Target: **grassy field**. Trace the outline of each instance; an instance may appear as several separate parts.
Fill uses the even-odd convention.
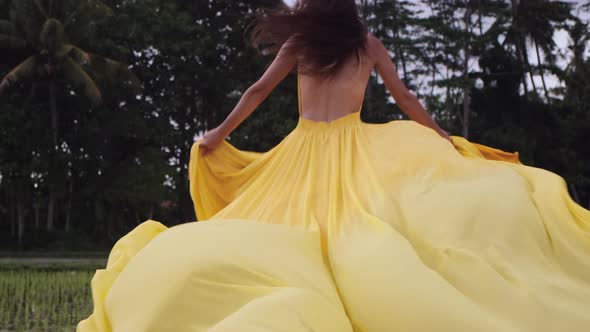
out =
[[[105,264],[95,259],[90,259],[86,262],[80,259],[70,261],[62,259],[57,262],[48,259],[26,260],[3,261],[0,265],[0,332],[9,331],[33,331],[38,332],[75,331],[76,324],[81,320],[89,316],[92,311],[92,300],[90,290],[90,281],[96,269],[103,268]]]

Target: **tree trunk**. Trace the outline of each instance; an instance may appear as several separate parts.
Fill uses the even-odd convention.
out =
[[[403,75],[403,80],[405,84],[408,84],[407,75],[407,68],[405,56],[401,45],[397,42],[393,45],[396,49],[396,57],[399,57],[400,60],[402,65]],[[394,38],[398,40],[399,40],[399,22],[398,18],[396,14],[398,10],[394,10],[394,17],[395,21],[394,28]]]
[[[521,76],[522,84],[523,84],[524,96],[527,97],[528,95],[528,84],[526,80],[526,74],[523,73]],[[516,47],[518,48],[518,51],[519,57],[521,61],[520,65],[524,68],[524,64],[522,62],[522,52],[520,51],[520,47]]]
[[[513,41],[516,48],[520,63],[523,68],[528,71],[531,76],[531,80],[534,87],[534,80],[532,80],[532,75],[529,69],[526,48],[526,43],[524,43],[518,22],[518,6],[520,2],[519,0],[511,0],[512,7],[513,23],[513,29],[515,29],[516,35],[516,40]],[[526,96],[528,96],[528,85],[526,81],[526,75],[522,75],[521,79],[523,84],[524,94]],[[523,49],[523,44],[525,45]]]
[[[361,0],[361,13],[363,17],[364,20],[366,21],[368,15],[367,14],[368,0]]]
[[[464,88],[463,95],[464,93],[463,100],[463,130],[462,134],[464,138],[468,139],[469,138],[470,116],[471,98],[469,88]]]
[[[453,114],[453,107],[452,105],[453,103],[450,89],[450,85],[447,84],[446,87],[445,98],[445,102],[446,106],[447,114]],[[449,68],[446,69],[445,77],[448,81],[449,77]],[[463,121],[462,118],[461,121]]]
[[[524,63],[528,72],[529,76],[531,80],[531,83],[533,90],[534,93],[537,94],[536,82],[535,84],[534,79],[533,71],[528,58],[528,51],[526,45],[526,40],[523,36],[521,43],[522,43],[522,48]]]
[[[54,229],[54,216],[55,210],[54,212],[55,206],[55,190],[51,187],[54,187],[50,185],[49,188],[48,206],[47,218],[46,229],[48,231],[53,231]]]
[[[479,13],[478,19],[479,17],[478,22],[479,26],[480,36],[483,36],[484,32],[483,31],[483,26],[482,21],[483,21],[482,17],[483,17],[481,5],[482,5],[482,1],[480,0],[478,0],[478,15]]]
[[[13,204],[9,204],[10,216],[10,222],[11,236],[12,238],[16,238],[17,230],[16,209],[17,209],[14,203],[12,201],[11,203]]]
[[[406,61],[402,48],[401,50],[401,45],[399,45],[399,25],[398,18],[396,14],[396,11],[394,9],[394,17],[395,23],[393,28],[394,38],[394,44],[393,42],[395,52],[396,60],[396,67],[397,65],[397,58],[401,59],[403,74],[403,80],[405,84],[408,84],[407,77]]]
[[[35,202],[34,205],[34,211],[35,217],[34,215],[35,221],[35,230],[39,230],[40,228],[40,216],[39,209],[40,211],[40,206],[38,202]]]
[[[431,85],[430,98],[433,98],[434,96],[435,90],[434,92],[435,87],[436,71],[436,62],[434,61],[432,61],[432,80]]]
[[[51,165],[55,165],[58,151],[59,150],[57,138],[57,115],[56,94],[55,83],[50,81],[49,87],[51,119],[53,139],[53,154],[49,163],[50,165],[48,177],[55,176],[55,174],[50,174],[56,171],[56,167],[51,167]],[[54,228],[54,217],[55,211],[56,191],[55,187],[50,179],[48,187],[49,191],[48,207],[47,222],[47,231],[52,231]]]
[[[408,72],[407,68],[407,64],[404,53],[403,51],[400,51],[400,59],[402,64],[403,74],[403,79],[405,84],[409,84],[407,76],[407,72]]]
[[[470,86],[467,85],[469,74],[469,59],[470,57],[469,42],[466,42],[464,48],[463,78],[465,84],[463,88],[463,130],[462,134],[464,138],[468,139],[469,134],[470,118],[470,109],[471,103],[470,90]],[[464,20],[466,31],[471,34],[471,16],[472,14],[471,9],[467,8],[466,11]]]
[[[50,103],[51,121],[53,138],[54,148],[57,149],[58,141],[57,139],[58,135],[58,119],[56,99],[56,91],[55,84],[56,83],[52,82],[49,85]]]
[[[24,234],[25,212],[24,203],[21,196],[17,200],[17,217],[18,221],[17,232],[17,241],[19,249],[22,249],[23,245]]]
[[[66,209],[65,224],[65,232],[69,232],[71,228],[71,213],[72,209],[73,189],[73,179],[70,179],[68,189],[69,193],[68,194],[68,201]]]
[[[535,47],[538,64],[538,65],[540,69],[540,74],[547,102],[550,102],[550,99],[548,90],[544,76],[544,72],[542,68],[541,69],[542,63],[540,55],[538,43],[535,42]]]

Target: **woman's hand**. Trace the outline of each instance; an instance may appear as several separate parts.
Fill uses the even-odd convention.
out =
[[[203,155],[207,154],[218,146],[228,135],[218,127],[206,132],[203,137],[199,144],[199,148],[204,148]]]

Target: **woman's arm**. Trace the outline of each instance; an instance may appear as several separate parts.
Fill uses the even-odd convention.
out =
[[[248,88],[242,96],[240,100],[233,110],[220,126],[207,132],[204,136],[200,146],[208,150],[212,149],[230,134],[241,123],[265,100],[272,91],[288,74],[296,64],[295,56],[287,52],[285,45],[282,46],[274,60],[257,82]]]
[[[380,40],[370,34],[369,40],[370,46],[376,62],[376,68],[379,74],[382,78],[387,88],[396,102],[403,112],[409,116],[413,120],[425,126],[433,129],[440,135],[452,142],[448,134],[442,129],[438,125],[428,112],[424,108],[415,95],[411,93],[400,79],[395,67],[391,60],[389,53]]]

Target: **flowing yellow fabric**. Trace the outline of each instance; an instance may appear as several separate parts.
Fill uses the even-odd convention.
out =
[[[517,153],[509,153],[453,136],[453,145],[429,128],[407,120],[378,124],[363,123],[357,111],[328,123],[299,118],[298,126],[273,149],[260,153],[239,150],[226,141],[204,157],[197,141],[192,148],[189,168],[191,193],[199,219],[208,221],[183,224],[168,229],[154,221],[146,221],[116,243],[105,270],[99,270],[92,281],[95,312],[79,324],[78,332],[105,331],[533,331],[537,332],[590,331],[590,212],[573,202],[561,177],[548,171],[520,164]]]

